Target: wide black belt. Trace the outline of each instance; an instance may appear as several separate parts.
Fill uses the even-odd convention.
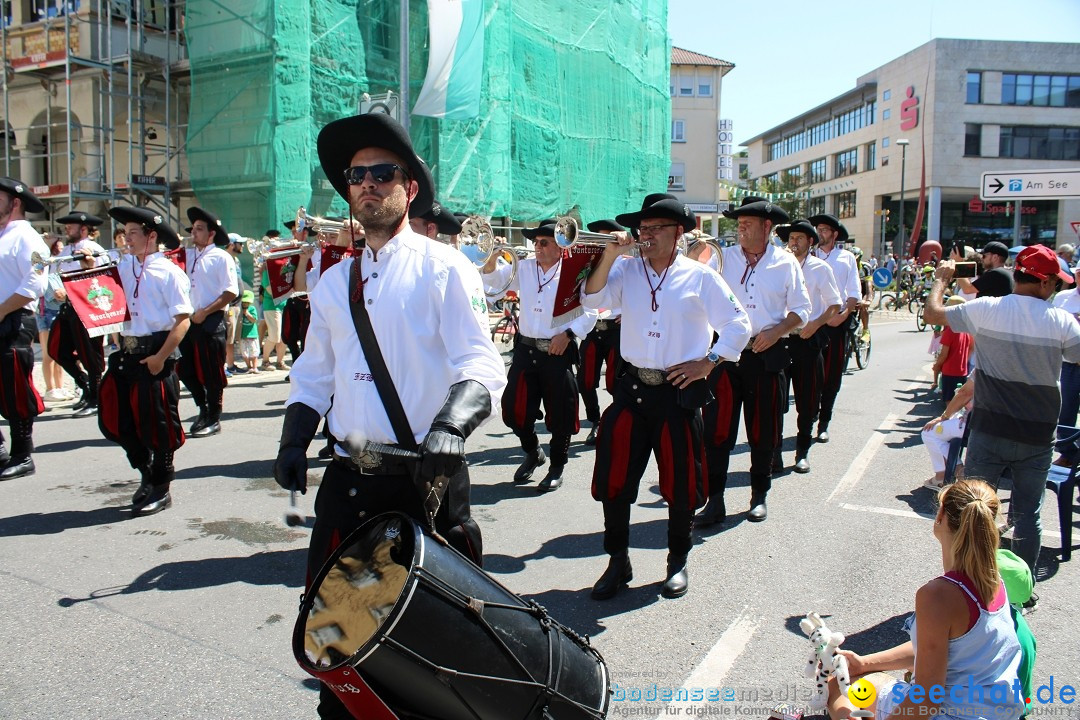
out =
[[[593,329],[596,332],[604,332],[618,328],[618,324],[613,320],[606,320],[597,320]]]
[[[537,338],[533,338],[522,335],[519,335],[518,342],[523,345],[533,347],[542,352],[548,352],[550,348],[551,339]]]
[[[637,378],[647,385],[654,386],[664,385],[668,383],[667,377],[668,373],[666,370],[662,370],[646,368],[639,368],[629,363],[624,363],[624,367],[627,373]]]
[[[163,332],[144,336],[122,336],[120,348],[125,353],[131,355],[151,355],[156,353],[163,345],[168,332]]]
[[[343,465],[351,471],[363,475],[412,475],[411,461],[400,458],[386,456],[371,452],[365,452],[359,462],[348,456],[344,456],[334,453],[333,461]]]

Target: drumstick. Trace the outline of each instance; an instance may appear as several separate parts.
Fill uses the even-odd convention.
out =
[[[306,522],[306,518],[299,510],[297,504],[297,492],[293,489],[290,493],[290,504],[285,514],[285,522],[287,526],[294,527],[302,525]]]

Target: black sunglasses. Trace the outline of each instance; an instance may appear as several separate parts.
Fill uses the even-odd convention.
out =
[[[355,166],[349,167],[344,170],[344,175],[346,182],[350,185],[361,184],[364,180],[369,172],[374,180],[378,183],[383,184],[388,183],[393,180],[395,171],[400,171],[405,178],[408,179],[408,174],[405,169],[395,164],[387,163],[380,163],[369,166]]]

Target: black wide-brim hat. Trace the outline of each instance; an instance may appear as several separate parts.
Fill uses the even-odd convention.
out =
[[[203,220],[214,233],[213,241],[216,246],[220,247],[224,247],[229,244],[228,233],[221,221],[212,213],[199,207],[192,207],[187,210],[187,216],[189,221],[193,223],[198,220]]]
[[[163,243],[170,250],[180,247],[180,239],[176,232],[168,224],[166,218],[149,208],[124,206],[109,209],[108,213],[113,219],[122,224],[130,222],[138,223],[157,233],[159,242]]]
[[[535,240],[539,235],[548,236],[554,238],[556,223],[554,218],[542,220],[536,228],[525,228],[521,230],[522,235],[531,240]]]
[[[682,225],[684,232],[689,232],[697,227],[696,216],[685,203],[673,198],[661,199],[638,212],[621,214],[615,217],[616,222],[622,225],[636,230],[640,224],[641,220],[651,218],[667,218],[674,219]]]
[[[790,217],[784,209],[763,198],[755,196],[746,196],[738,208],[725,210],[721,214],[730,219],[736,219],[740,217],[759,217],[771,221],[775,225],[791,223]]]
[[[808,221],[815,226],[823,224],[833,228],[838,234],[837,242],[846,242],[849,236],[846,227],[834,216],[830,214],[818,214],[808,218]]]
[[[410,206],[410,216],[415,217],[427,212],[434,199],[433,179],[430,170],[421,158],[416,154],[407,131],[393,118],[383,113],[368,113],[340,119],[327,124],[320,132],[317,139],[318,154],[323,171],[339,195],[348,201],[348,185],[345,180],[344,173],[356,152],[367,147],[375,147],[385,149],[401,158],[406,164],[410,177],[418,183],[418,193]]]
[[[627,229],[615,221],[610,219],[601,219],[587,224],[587,229],[592,232],[602,232],[606,231],[621,232]]]
[[[21,199],[26,213],[38,213],[43,212],[45,208],[42,202],[31,192],[27,186],[18,180],[10,177],[0,177],[0,190],[4,191],[13,196]]]
[[[676,196],[669,193],[651,193],[646,196],[643,201],[641,206],[641,210],[644,210],[650,206],[662,200],[677,200]]]
[[[811,243],[815,245],[820,242],[820,238],[815,227],[807,219],[800,219],[791,224],[779,226],[775,230],[776,234],[786,243],[791,232],[800,232],[805,234],[811,239]]]
[[[414,215],[410,205],[410,217],[419,217],[428,222],[434,223],[439,233],[447,235],[455,235],[460,233],[462,228],[461,222],[451,213],[437,201],[433,201],[429,210],[419,215]]]
[[[79,212],[80,213],[73,213],[57,218],[56,222],[60,224],[70,224],[85,225],[89,227],[96,227],[102,225],[105,220],[91,214]]]

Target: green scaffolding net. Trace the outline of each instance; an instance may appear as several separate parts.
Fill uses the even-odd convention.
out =
[[[666,187],[670,152],[669,45],[666,34],[667,0],[486,0],[481,115],[465,122],[413,116],[410,123],[416,149],[434,169],[438,196],[451,210],[532,221],[576,208],[587,221],[637,208],[643,195]],[[185,33],[191,66],[187,160],[197,202],[218,211],[230,229],[254,237],[294,216],[300,204],[316,214],[344,214],[344,202],[335,196],[318,163],[315,141],[319,129],[331,120],[357,113],[363,93],[398,92],[400,81],[400,4],[385,0],[187,0]],[[428,33],[426,1],[412,0],[409,10],[409,97],[416,98],[426,73]]]

